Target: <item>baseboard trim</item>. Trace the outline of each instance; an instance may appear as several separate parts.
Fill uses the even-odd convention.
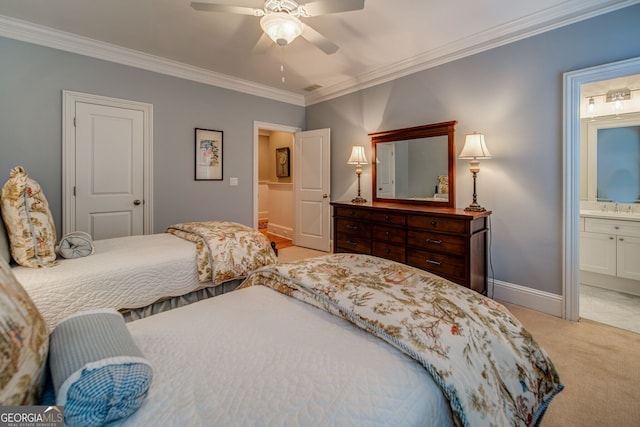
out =
[[[267,229],[269,233],[271,233],[280,237],[286,238],[289,239],[293,239],[293,230],[291,227],[281,226],[283,225],[274,224],[271,222],[269,222]]]
[[[489,293],[494,299],[521,306],[561,318],[563,317],[563,296],[546,292],[502,281],[489,279]]]

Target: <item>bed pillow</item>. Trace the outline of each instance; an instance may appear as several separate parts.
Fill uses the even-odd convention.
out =
[[[152,379],[152,368],[133,340],[120,313],[113,309],[104,309],[80,312],[66,318],[54,330],[51,335],[49,363],[56,397],[56,404],[64,406],[64,418],[66,426],[98,426],[128,417],[140,407],[147,395]]]
[[[0,210],[0,257],[4,259],[9,264],[11,260],[10,249],[8,238],[4,224],[2,218]]]
[[[56,235],[55,225],[47,201],[39,184],[34,180],[30,178],[20,165],[11,170],[9,179],[3,187],[0,199],[2,215],[9,239],[12,257],[19,264],[26,267],[44,267],[56,265],[56,255],[55,251]]]
[[[43,374],[47,358],[49,340],[47,327],[43,318],[35,305],[24,289],[15,278],[10,267],[4,258],[0,258],[0,406],[36,405],[39,400],[44,378]]]
[[[91,235],[82,231],[76,231],[69,233],[62,237],[56,249],[57,253],[65,259],[71,259],[83,257],[93,254],[94,248]]]

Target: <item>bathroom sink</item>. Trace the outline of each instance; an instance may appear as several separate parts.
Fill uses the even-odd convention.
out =
[[[605,212],[597,210],[581,210],[579,215],[586,217],[591,217],[602,218],[623,220],[638,221],[640,220],[640,213],[629,213],[621,211],[622,212],[611,212],[609,211]]]

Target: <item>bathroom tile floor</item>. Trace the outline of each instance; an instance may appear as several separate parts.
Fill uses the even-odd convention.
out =
[[[637,296],[582,284],[580,286],[580,317],[628,330],[633,332],[640,333],[640,296]]]

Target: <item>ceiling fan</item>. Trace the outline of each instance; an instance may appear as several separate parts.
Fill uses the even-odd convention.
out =
[[[193,9],[200,11],[223,12],[261,17],[260,24],[264,32],[254,48],[254,52],[260,53],[266,51],[273,41],[280,46],[285,46],[292,42],[296,37],[300,36],[319,48],[327,54],[334,54],[339,47],[317,31],[305,23],[301,22],[299,18],[304,18],[363,9],[365,0],[317,0],[313,1],[275,0],[265,0],[264,9],[259,9],[250,7],[201,2],[190,2]]]

